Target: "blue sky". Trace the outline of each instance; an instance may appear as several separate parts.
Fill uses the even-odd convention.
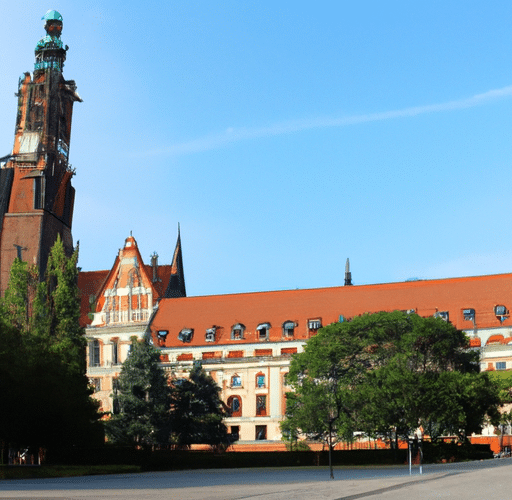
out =
[[[512,2],[496,0],[489,5],[473,1],[389,2],[286,2],[195,1],[161,2],[45,2],[30,0],[10,6],[0,21],[4,42],[0,88],[0,155],[12,149],[18,76],[33,69],[35,43],[44,35],[42,16],[51,7],[64,15],[63,41],[70,46],[63,76],[75,80],[84,102],[75,105],[69,161],[77,171],[73,236],[80,241],[80,266],[85,270],[108,269],[131,230],[146,261],[155,250],[161,263],[170,263],[180,222],[188,295],[194,295],[343,285],[345,260],[349,256],[354,284],[362,284],[512,272],[511,213],[508,188],[512,183]]]

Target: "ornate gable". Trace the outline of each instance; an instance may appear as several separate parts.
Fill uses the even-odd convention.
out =
[[[94,317],[91,326],[101,326],[142,322],[147,322],[151,316],[154,302],[158,295],[155,291],[151,278],[148,274],[137,246],[136,239],[130,236],[125,240],[125,246],[120,250],[112,268],[98,294]]]

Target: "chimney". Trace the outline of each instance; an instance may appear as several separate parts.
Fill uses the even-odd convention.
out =
[[[151,260],[151,264],[153,272],[153,276],[152,280],[154,283],[158,281],[159,281],[158,274],[158,255],[155,251],[151,256],[150,258]]]

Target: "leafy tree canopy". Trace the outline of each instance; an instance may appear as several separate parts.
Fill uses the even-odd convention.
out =
[[[11,268],[9,285],[0,304],[0,387],[3,407],[7,409],[0,414],[0,438],[5,444],[50,448],[56,448],[102,441],[102,431],[96,402],[90,398],[91,392],[85,370],[85,342],[82,329],[79,324],[80,305],[77,284],[77,250],[70,259],[65,255],[62,241],[58,238],[50,254],[45,281],[41,282],[36,268],[16,258]]]
[[[336,439],[352,437],[354,431],[363,431],[370,435],[385,434],[406,435],[420,426],[441,433],[456,433],[463,438],[480,427],[486,417],[497,419],[497,407],[500,403],[499,388],[485,373],[479,373],[478,353],[471,350],[465,334],[439,318],[422,318],[417,315],[396,311],[362,315],[349,322],[332,324],[320,330],[318,334],[307,342],[304,352],[294,356],[287,379],[293,391],[287,394],[286,418],[282,426],[284,432],[305,434],[313,438],[324,439],[332,446]]]

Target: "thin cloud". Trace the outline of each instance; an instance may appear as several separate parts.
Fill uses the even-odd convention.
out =
[[[495,89],[464,99],[450,101],[443,103],[412,107],[397,110],[336,118],[323,118],[288,121],[263,127],[247,128],[230,128],[220,133],[206,136],[189,141],[172,145],[164,149],[152,150],[150,154],[182,155],[222,148],[226,145],[248,139],[281,135],[318,128],[335,127],[342,127],[357,124],[394,119],[412,117],[424,114],[450,111],[474,107],[489,102],[512,96],[512,85],[499,89]]]

